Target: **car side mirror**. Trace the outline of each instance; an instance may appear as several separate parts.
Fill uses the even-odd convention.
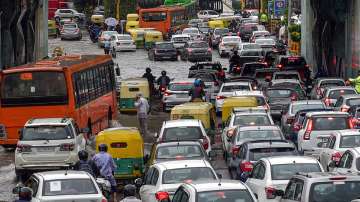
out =
[[[337,165],[335,161],[331,161],[329,164],[329,167],[332,168],[336,168],[337,166]]]
[[[158,134],[159,133],[155,132],[154,137],[157,138],[158,138]]]
[[[82,133],[86,134],[90,132],[90,129],[88,128],[84,128],[80,130],[80,133]]]
[[[215,151],[211,150],[210,152],[209,150],[208,156],[209,156],[211,160],[216,160],[214,159],[217,155],[217,153]]]
[[[275,194],[276,196],[280,196],[280,197],[284,196],[285,192],[282,190],[275,190]]]
[[[138,188],[142,186],[143,184],[143,180],[140,178],[136,178],[138,179],[135,179],[134,183],[137,188],[138,186]]]

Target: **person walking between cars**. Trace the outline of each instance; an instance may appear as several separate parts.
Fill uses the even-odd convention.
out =
[[[356,93],[360,93],[360,72],[359,70],[358,75],[357,77],[353,79],[354,78],[349,78],[349,80],[347,80],[351,83],[350,84],[354,86],[356,91],[358,92]]]
[[[98,147],[99,153],[95,154],[93,158],[92,159],[95,163],[97,167],[100,171],[100,175],[110,182],[111,186],[111,188],[112,196],[114,200],[116,199],[117,185],[114,175],[115,169],[116,169],[116,165],[112,157],[109,153],[107,153],[108,148],[106,144],[100,144]]]
[[[105,54],[109,54],[110,50],[110,40],[109,39],[105,39],[104,42],[104,52]]]
[[[147,99],[144,98],[141,93],[139,93],[136,95],[136,99],[134,104],[137,109],[137,113],[139,124],[140,131],[143,137],[146,137],[148,133],[147,128],[147,122],[148,114],[150,110],[150,107],[148,102]]]
[[[76,162],[74,166],[74,170],[84,171],[89,173],[90,174],[95,178],[97,178],[100,174],[100,172],[94,161],[90,159],[89,161],[88,156],[88,152],[84,150],[82,150],[78,152],[79,161]]]
[[[135,185],[129,184],[127,185],[125,185],[123,193],[124,197],[125,198],[120,201],[121,202],[141,202],[141,200],[137,198],[136,197],[136,189]]]
[[[194,83],[194,84],[193,88],[189,91],[189,95],[191,96],[191,101],[202,100],[205,95],[205,93],[203,87],[202,81],[200,79],[196,79]]]

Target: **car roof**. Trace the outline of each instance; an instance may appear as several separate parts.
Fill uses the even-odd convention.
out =
[[[274,74],[299,74],[298,71],[277,71],[279,72],[275,72]]]
[[[279,126],[275,125],[266,125],[264,126],[238,126],[241,132],[242,131],[250,131],[257,130],[261,131],[268,130],[276,130],[280,131],[280,130]]]
[[[311,172],[309,173],[299,173],[293,176],[293,178],[312,179],[312,180],[317,179],[317,180],[321,179],[326,180],[331,180],[328,178],[332,178],[341,177],[341,178],[345,177],[347,178],[343,180],[347,180],[349,177],[349,180],[355,180],[353,179],[360,180],[360,177],[358,173],[346,172]],[[335,178],[334,180],[336,180]]]
[[[335,77],[323,77],[316,79],[319,81],[331,80],[335,80],[338,81],[336,80],[344,81],[344,79]]]
[[[242,85],[246,86],[250,85],[250,82],[243,81],[240,81],[236,82],[229,82],[223,83],[223,86],[227,86]]]
[[[360,94],[346,94],[348,95],[344,95],[340,96],[343,97],[345,99],[356,98],[360,98]]]
[[[195,119],[178,119],[180,120],[175,120],[165,121],[164,124],[165,126],[163,127],[167,128],[186,126],[199,126],[201,125],[199,120]]]
[[[36,119],[32,119],[26,122],[25,126],[36,126],[47,125],[51,125],[64,126],[69,124],[69,121],[72,119],[66,118],[40,118]]]
[[[67,170],[58,170],[56,171],[52,171],[40,172],[33,174],[35,175],[42,178],[43,180],[48,181],[52,180],[69,179],[89,179],[91,178],[89,173],[83,171]]]
[[[295,79],[277,79],[272,81],[271,80],[272,84],[287,83],[298,83],[299,85],[299,80]]]
[[[226,38],[235,38],[239,39],[241,37],[237,36],[224,36],[223,39]]]
[[[294,148],[295,146],[289,142],[285,140],[250,140],[245,142],[243,143],[246,144],[247,144],[250,149],[258,148],[262,148],[267,147],[265,148],[278,147],[286,147],[284,148],[290,147]]]
[[[190,183],[184,184],[184,186],[190,186],[196,190],[196,192],[201,192],[223,190],[235,190],[233,189],[247,190],[247,188],[241,181],[231,180],[220,180],[222,181],[215,180],[211,181],[208,180],[204,181],[197,181]]]
[[[182,31],[187,30],[198,30],[198,28],[194,27],[188,27],[190,28],[186,28]]]
[[[175,160],[177,161],[173,161],[161,162],[154,165],[155,166],[163,170],[176,169],[185,168],[202,167],[211,167],[210,163],[204,160]]]
[[[347,89],[351,90],[355,90],[353,87],[349,86],[330,86],[332,87],[327,87],[326,89],[327,91],[338,90],[346,90],[344,89],[349,90]]]
[[[187,145],[196,145],[201,146],[200,142],[198,141],[167,141],[165,142],[158,142],[154,143],[158,146],[156,147],[171,146]]]
[[[174,84],[185,83],[190,83],[188,82],[193,83],[194,83],[195,79],[196,78],[191,78],[187,79],[184,79],[171,81],[170,84]]]
[[[320,104],[324,105],[325,104],[321,101],[323,100],[300,100],[298,101],[293,101],[292,100],[291,105],[297,105],[312,104]]]
[[[116,34],[116,36],[130,36],[131,38],[131,35],[129,34]]]
[[[259,96],[264,97],[264,94],[260,91],[234,91],[233,93],[233,97],[239,97],[254,96]]]
[[[176,34],[171,36],[173,37],[171,38],[182,37],[186,37],[190,38],[190,35],[186,34]]]
[[[321,115],[319,116],[334,115],[344,115],[348,116],[348,113],[347,112],[331,111],[322,111],[318,112],[308,112],[306,116],[309,117],[313,116],[317,116]]]
[[[299,163],[318,163],[317,159],[313,158],[314,157],[304,156],[298,156],[293,155],[289,156],[276,156],[263,158],[261,159],[268,162],[272,165],[284,164]]]
[[[342,130],[334,131],[334,135],[335,134],[338,136],[349,136],[356,135],[360,135],[360,131],[357,129],[345,129],[347,130]]]

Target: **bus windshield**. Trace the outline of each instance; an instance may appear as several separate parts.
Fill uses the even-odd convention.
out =
[[[66,84],[65,78],[63,72],[45,71],[41,71],[37,72],[31,72],[13,73],[4,75],[2,84],[1,89],[1,106],[8,106],[13,105],[17,106],[22,105],[24,106],[29,105],[61,104],[67,104],[68,100]]]
[[[147,22],[152,21],[162,21],[166,20],[167,15],[166,12],[146,12],[148,13],[143,13],[143,20]]]

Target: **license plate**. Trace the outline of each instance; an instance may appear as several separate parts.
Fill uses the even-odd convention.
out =
[[[36,149],[40,152],[45,152],[54,151],[54,147],[39,147]]]

